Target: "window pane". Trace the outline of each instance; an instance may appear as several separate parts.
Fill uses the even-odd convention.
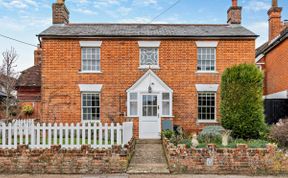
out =
[[[95,93],[83,93],[82,96],[82,116],[83,120],[99,120],[100,118],[100,105],[99,94]]]
[[[215,118],[215,93],[207,92],[203,92],[205,93],[198,93],[198,119],[201,120],[214,120]]]
[[[163,103],[162,112],[163,115],[170,115],[170,102],[168,101],[169,102],[164,101]]]
[[[170,98],[170,97],[169,93],[163,93],[162,96],[162,100],[169,100]]]
[[[214,48],[198,48],[198,51],[197,70],[204,71],[214,71],[216,67],[215,68],[216,55],[215,57],[216,49]]]
[[[140,48],[140,65],[158,65],[158,48]]]
[[[81,49],[82,53],[82,70],[85,71],[99,71],[100,69],[100,48],[83,48]]]
[[[130,102],[130,115],[137,115],[138,114],[137,111],[137,102]]]
[[[130,93],[130,100],[137,100],[137,93]]]

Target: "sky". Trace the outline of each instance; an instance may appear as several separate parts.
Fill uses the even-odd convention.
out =
[[[178,0],[66,0],[66,4],[70,12],[70,22],[75,23],[95,23],[99,22],[104,23],[148,23],[154,18]],[[0,34],[5,35],[35,45],[39,43],[36,35],[47,28],[52,25],[52,3],[57,0],[0,0]],[[153,23],[178,23],[201,24],[225,24],[227,20],[227,10],[231,5],[231,0],[180,0],[180,2],[175,6],[155,20]],[[243,7],[242,14],[242,25],[260,36],[256,42],[256,47],[267,41],[268,35],[268,20],[267,11],[271,6],[271,0],[238,0],[239,5]],[[17,66],[16,70],[21,71],[33,65],[34,57],[34,52],[35,47],[23,44],[4,38],[0,36],[0,51],[1,53],[7,49],[14,47],[18,54]],[[279,0],[279,7],[283,7],[282,20],[288,19],[288,0]],[[2,62],[2,54],[0,59]]]

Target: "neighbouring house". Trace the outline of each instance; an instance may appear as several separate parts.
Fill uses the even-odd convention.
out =
[[[221,76],[225,69],[234,65],[245,63],[254,64],[255,58],[255,43],[256,35],[241,25],[241,9],[236,0],[232,0],[232,5],[228,11],[228,21],[224,24],[116,24],[103,23],[79,24],[69,22],[69,13],[64,0],[58,0],[53,6],[53,25],[39,34],[38,36],[41,41],[42,54],[41,69],[41,94],[42,112],[41,117],[42,121],[71,123],[84,122],[122,122],[128,120],[132,120],[134,124],[134,134],[137,138],[146,139],[160,139],[161,127],[171,127],[177,125],[190,132],[197,132],[205,126],[219,123],[220,89]]]
[[[33,107],[33,114],[28,118],[40,118],[41,116],[41,64],[42,50],[39,48],[34,51],[34,66],[31,67],[21,72],[21,74],[16,83],[17,97],[18,101],[21,107],[22,106],[29,105]],[[20,116],[23,118],[28,117],[23,114]]]
[[[278,6],[277,0],[272,0],[272,7],[268,10],[269,22],[269,40],[261,46],[256,50],[256,64],[260,69],[264,71],[265,78],[264,81],[265,110],[266,119],[268,123],[275,123],[281,118],[288,116],[288,74],[287,70],[288,62],[288,21],[282,21],[281,16],[282,8]]]

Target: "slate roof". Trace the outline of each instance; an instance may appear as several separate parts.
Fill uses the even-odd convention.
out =
[[[184,24],[67,24],[65,25],[54,25],[43,31],[37,36],[44,37],[107,37],[180,37],[178,38],[185,37],[252,37],[256,39],[257,35],[244,27],[240,25],[231,25],[227,24],[217,25],[206,25]]]
[[[40,64],[33,66],[23,71],[18,79],[16,83],[16,87],[41,87],[41,64]]]
[[[266,54],[267,53],[271,50],[276,46],[286,39],[288,38],[288,27],[286,27],[280,34],[280,35],[269,43],[270,42],[267,42],[262,45],[256,49],[256,59],[259,55],[263,54]]]

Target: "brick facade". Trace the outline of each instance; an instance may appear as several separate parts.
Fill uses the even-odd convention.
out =
[[[139,65],[139,52],[138,39],[117,39],[113,40],[107,39],[101,39],[102,43],[101,50],[101,73],[97,74],[84,74],[79,72],[81,68],[81,51],[79,39],[54,39],[42,38],[43,57],[42,62],[42,97],[43,121],[50,121],[74,123],[81,121],[81,99],[80,90],[78,84],[103,84],[100,103],[101,111],[100,115],[102,122],[110,122],[111,118],[117,122],[121,122],[127,118],[125,116],[127,112],[126,105],[126,90],[134,84],[146,71],[138,69]],[[220,84],[221,79],[221,75],[226,68],[237,64],[246,63],[254,64],[255,48],[255,39],[228,40],[218,39],[216,66],[217,73],[208,73],[204,74],[196,73],[197,67],[197,48],[195,40],[176,40],[157,39],[161,44],[159,50],[159,58],[160,70],[153,70],[169,87],[174,90],[173,97],[173,106],[174,124],[181,125],[185,130],[192,131],[198,131],[203,125],[197,123],[197,95],[195,84]],[[217,117],[220,118],[219,110],[220,102],[220,88],[217,94]],[[134,121],[135,136],[138,131],[136,118]]]
[[[287,70],[288,62],[288,47],[287,49],[288,43],[288,39],[284,41],[268,53],[265,57],[265,81],[266,87],[265,91],[266,91],[265,95],[267,95],[279,92],[286,90],[288,90],[288,74]]]

